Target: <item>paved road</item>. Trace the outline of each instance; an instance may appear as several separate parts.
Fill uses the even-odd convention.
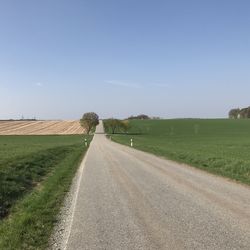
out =
[[[73,222],[67,244],[67,249],[73,250],[82,249],[105,249],[109,250],[129,249],[133,250],[140,249],[172,249],[195,249],[199,250],[206,249],[250,249],[250,188],[206,173],[184,165],[174,163],[143,152],[110,142],[103,134],[96,134],[89,149],[85,164],[75,209]],[[97,128],[97,132],[102,132],[102,124]]]

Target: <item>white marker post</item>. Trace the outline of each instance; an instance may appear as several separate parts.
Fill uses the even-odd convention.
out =
[[[85,146],[87,147],[88,146],[87,139],[85,139]]]
[[[131,144],[131,147],[133,147],[133,139],[130,140]]]

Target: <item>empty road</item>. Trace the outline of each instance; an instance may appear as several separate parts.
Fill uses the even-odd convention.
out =
[[[85,249],[93,250],[98,249],[116,250],[123,249],[157,249],[195,249],[199,250],[206,249],[250,249],[250,188],[185,165],[176,163],[109,141],[104,134],[96,134],[92,142],[85,160],[85,164],[81,180],[69,236],[65,248],[70,250]],[[96,132],[103,132],[102,123],[100,123]]]

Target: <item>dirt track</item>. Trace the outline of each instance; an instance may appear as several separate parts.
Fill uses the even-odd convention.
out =
[[[83,134],[84,130],[80,125],[79,121],[72,121],[0,121],[0,135],[60,135],[79,134]]]

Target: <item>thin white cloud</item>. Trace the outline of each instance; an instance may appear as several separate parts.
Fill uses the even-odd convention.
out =
[[[112,80],[108,80],[104,82],[107,84],[108,84],[116,86],[131,88],[140,88],[143,86],[140,84],[136,83],[132,83],[121,81]]]
[[[165,83],[147,83],[143,84],[139,83],[135,83],[123,81],[112,80],[108,80],[104,82],[107,84],[117,86],[129,88],[136,88],[151,87],[168,88],[170,87],[170,85]]]
[[[44,85],[40,82],[38,82],[34,84],[37,85],[35,86],[41,87]]]

